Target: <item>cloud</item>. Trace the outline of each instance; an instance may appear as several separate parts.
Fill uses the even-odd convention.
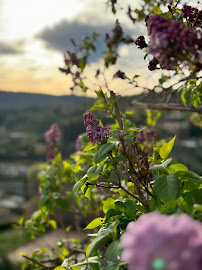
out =
[[[98,45],[100,50],[101,49],[105,50],[105,47],[103,39],[106,32],[109,32],[111,26],[113,25],[107,25],[95,26],[84,23],[81,23],[77,21],[69,22],[71,21],[63,21],[53,27],[54,28],[47,28],[37,35],[37,39],[38,38],[44,41],[48,48],[57,50],[62,52],[66,52],[68,50],[72,50],[73,46],[71,42],[71,38],[75,40],[77,44],[80,44],[82,40],[85,36],[92,36],[93,32],[97,32],[97,33],[101,34],[101,36],[98,40],[96,45]]]
[[[36,38],[44,41],[48,49],[53,49],[59,51],[63,53],[68,50],[72,51],[73,47],[71,39],[75,40],[77,44],[80,44],[83,38],[87,36],[91,37],[94,31],[100,34],[95,44],[97,49],[98,49],[96,53],[91,56],[90,62],[95,62],[102,56],[102,52],[106,50],[106,46],[104,40],[106,32],[110,34],[112,29],[114,26],[114,22],[110,21],[103,23],[103,17],[101,22],[99,23],[100,20],[96,20],[96,14],[86,14],[80,14],[79,20],[69,21],[64,20],[57,24],[51,28],[46,28],[37,34]],[[133,29],[130,29],[124,26],[124,32],[136,38],[137,36]]]
[[[0,43],[0,55],[8,55],[19,54],[20,52],[18,49],[14,48],[15,47],[5,43]]]

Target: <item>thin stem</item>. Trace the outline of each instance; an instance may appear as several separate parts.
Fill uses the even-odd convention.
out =
[[[117,102],[115,102],[114,106],[115,110],[115,114],[114,116],[118,123],[120,131],[121,130],[125,129],[124,128],[122,118]],[[116,94],[112,91],[110,91],[111,100],[115,100],[116,98]]]
[[[55,266],[49,267],[51,266],[46,266],[43,264],[39,262],[33,258],[31,258],[25,255],[23,255],[23,257],[29,260],[38,265],[44,269],[49,270],[51,270],[55,268]]]

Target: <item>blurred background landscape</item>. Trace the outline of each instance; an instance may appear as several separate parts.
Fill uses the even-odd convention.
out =
[[[63,159],[68,158],[71,153],[75,152],[75,146],[78,135],[85,132],[82,115],[93,105],[94,99],[90,98],[80,97],[72,95],[68,96],[54,96],[38,94],[18,93],[5,92],[1,91],[0,94],[0,253],[2,258],[0,270],[12,269],[13,266],[8,266],[10,262],[6,261],[9,253],[22,244],[28,242],[28,238],[22,231],[13,229],[13,225],[23,214],[27,219],[37,207],[39,200],[39,183],[37,177],[40,167],[46,160],[46,143],[43,136],[53,123],[57,123],[61,131],[60,142],[60,148]],[[201,175],[202,171],[200,163],[202,156],[201,148],[202,144],[201,135],[201,130],[189,122],[189,114],[179,113],[165,112],[157,122],[155,129],[159,132],[160,139],[164,137],[168,139],[177,134],[177,141],[171,155],[178,162],[182,162],[190,169]],[[146,112],[141,109],[135,109],[130,104],[133,97],[122,97],[119,103],[122,111],[134,111],[134,121],[139,128],[146,124]],[[105,124],[111,120],[101,114],[100,116]]]

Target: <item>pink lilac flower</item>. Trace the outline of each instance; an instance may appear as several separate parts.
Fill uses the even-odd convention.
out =
[[[84,126],[85,124],[87,126],[86,131],[87,134],[90,141],[93,145],[97,142],[102,142],[106,140],[111,134],[110,130],[111,128],[110,126],[106,126],[106,127],[99,125],[99,120],[95,118],[95,116],[91,113],[88,112],[83,115],[84,122]]]
[[[200,31],[193,30],[187,27],[179,21],[174,20],[156,14],[148,18],[147,23],[148,31],[151,38],[148,47],[148,52],[152,54],[154,57],[158,58],[163,69],[171,70],[176,68],[180,64],[183,62],[189,63],[191,67],[191,65],[195,64],[201,66],[202,64],[202,42],[201,35]]]
[[[135,222],[132,222],[127,226],[126,231],[121,237],[121,242],[123,247],[122,260],[129,263],[129,270],[197,270],[202,270],[202,224],[194,220],[186,214],[183,214],[179,216],[168,216],[162,215],[157,212],[147,214],[143,215]]]
[[[49,130],[44,134],[44,138],[49,144],[46,149],[47,157],[48,161],[50,159],[53,159],[58,153],[58,144],[60,133],[60,131],[57,124],[53,124]]]

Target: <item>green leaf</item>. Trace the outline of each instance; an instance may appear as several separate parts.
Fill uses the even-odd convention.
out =
[[[109,142],[109,143],[104,144],[99,148],[95,154],[94,159],[94,163],[98,163],[102,161],[102,160],[106,158],[106,154],[110,151],[115,147],[115,143],[113,143]]]
[[[163,163],[155,165],[150,168],[150,170],[160,170],[158,171],[162,170],[165,170],[169,164],[172,160],[172,158],[168,158],[170,159],[165,160]]]
[[[93,166],[89,168],[87,172],[88,177],[91,178],[96,178],[98,176],[96,172],[96,171],[98,167],[97,166]]]
[[[159,151],[159,153],[161,157],[161,158],[165,160],[167,158],[171,151],[174,145],[175,140],[176,136],[174,136],[172,140],[171,140],[167,143],[162,146]]]
[[[96,218],[88,224],[84,229],[84,230],[89,229],[93,229],[101,225],[102,224],[104,219],[102,218]]]
[[[65,270],[65,268],[60,266],[57,266],[57,267],[52,270]]]
[[[120,211],[126,215],[132,218],[135,218],[136,206],[135,202],[131,201],[133,200],[127,199],[125,199],[122,201],[119,200],[115,201],[115,204],[119,211]]]
[[[103,172],[104,163],[103,165],[103,163],[99,165],[96,170],[96,174],[99,175]]]
[[[99,99],[104,100],[105,100],[105,95],[102,89],[100,88],[99,90],[95,90],[95,92],[97,95]]]
[[[63,209],[68,210],[70,210],[70,206],[69,202],[67,198],[58,198],[55,200],[57,205],[58,206]]]
[[[118,216],[122,214],[122,212],[117,209],[109,209],[106,214],[105,216],[105,220],[106,220],[112,217]]]
[[[123,249],[121,244],[120,241],[121,240],[116,240],[112,242],[108,247],[106,251],[105,255],[107,259],[107,260],[112,261],[117,261],[119,255],[120,256],[122,252],[122,248]]]
[[[83,185],[81,188],[82,191],[86,198],[88,198],[90,201],[91,197],[91,192],[93,188],[93,186],[92,185],[88,186],[90,185]]]
[[[195,189],[190,192],[191,193],[195,204],[202,204],[202,189]]]
[[[71,266],[71,269],[74,270],[80,270],[84,267],[82,266]],[[66,269],[68,269],[67,267]]]
[[[97,236],[93,241],[90,246],[87,256],[89,257],[94,253],[92,252],[96,251],[103,246],[103,245],[108,243],[108,242],[112,237],[111,235],[115,226],[117,222],[115,220],[110,226],[103,228],[99,231]]]
[[[171,201],[167,201],[164,205],[161,206],[160,211],[162,213],[167,214],[171,214],[175,213],[177,205],[177,200],[169,200]]]
[[[108,198],[105,202],[103,206],[103,212],[106,214],[108,210],[112,209],[117,210],[114,200],[110,197],[108,197]]]
[[[158,15],[162,14],[162,12],[158,6],[153,5],[153,10],[154,14],[158,14]]]
[[[54,220],[49,220],[47,224],[49,225],[54,229],[58,228],[57,227],[57,222]]]
[[[85,175],[83,175],[85,176],[74,185],[72,190],[74,195],[76,196],[81,187],[84,185],[88,178],[87,174]]]
[[[92,145],[92,144],[90,141],[85,147],[83,150],[83,152],[85,152],[93,149],[97,147],[97,144]]]
[[[187,93],[189,96],[189,88],[188,90],[187,88],[183,90],[181,94],[181,98],[185,106],[187,105]]]
[[[168,173],[176,172],[181,171],[188,171],[188,168],[184,165],[179,163],[175,163],[177,164],[174,164],[168,167],[167,170]]]
[[[123,268],[120,268],[120,267],[118,263],[114,263],[112,264],[111,264],[106,267],[105,266],[105,270],[119,270]]]
[[[61,161],[61,154],[59,153],[55,156],[54,161],[56,163],[60,163]]]
[[[181,178],[181,179],[185,181],[186,180],[194,182],[201,184],[202,184],[202,177],[195,173],[191,171],[178,171],[180,172],[176,172],[177,176]]]
[[[99,110],[103,110],[105,106],[103,105],[105,104],[101,104],[97,105],[93,105],[89,111]]]
[[[156,179],[154,183],[154,192],[165,202],[170,201],[168,200],[173,200],[177,199],[180,188],[179,183],[179,181],[176,174],[174,173],[172,173],[168,175],[162,175],[157,178]]]
[[[93,166],[88,169],[87,174],[91,181],[92,180],[97,179],[100,174],[101,174],[103,170],[104,165],[103,163],[98,166]]]

